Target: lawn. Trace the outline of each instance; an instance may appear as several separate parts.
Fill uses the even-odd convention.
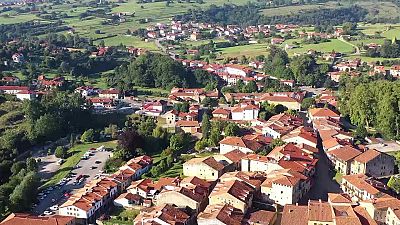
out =
[[[302,53],[306,52],[311,49],[316,50],[322,52],[330,52],[334,50],[335,51],[343,53],[352,53],[354,47],[342,41],[336,39],[332,39],[328,42],[327,42],[316,44],[303,44],[298,48],[291,49],[287,50],[289,54],[289,55],[293,55],[295,53]]]
[[[219,59],[225,58],[228,57],[240,57],[244,55],[248,57],[254,57],[260,55],[266,55],[268,51],[267,50],[267,44],[248,44],[250,45],[234,46],[235,47],[221,48],[217,49],[217,54]]]
[[[13,15],[5,16],[5,14],[2,14],[0,17],[0,24],[2,25],[9,24],[20,23],[29,21],[34,20],[39,20],[39,19],[36,15],[30,14],[25,14]]]
[[[122,207],[113,207],[113,208],[110,213],[111,219],[107,221],[104,221],[104,224],[109,225],[116,225],[114,224],[123,225],[129,225],[133,224],[133,221],[139,213],[139,210],[133,209],[125,209]]]
[[[103,142],[84,144],[79,144],[68,150],[69,155],[70,155],[61,166],[54,176],[46,182],[42,187],[46,187],[54,185],[67,176],[74,166],[78,164],[81,159],[82,156],[91,148],[97,148],[103,145],[108,148],[115,148],[118,142],[114,141],[109,141],[107,142]]]
[[[108,37],[102,38],[95,41],[94,40],[94,44],[99,44],[101,40],[103,40],[106,46],[117,46],[121,44],[125,45],[126,46],[130,46],[138,48],[142,48],[146,49],[150,51],[159,51],[159,50],[153,41],[146,42],[137,37],[133,36],[121,35],[120,36]]]

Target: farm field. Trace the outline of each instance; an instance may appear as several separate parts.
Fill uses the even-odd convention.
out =
[[[239,57],[244,55],[248,57],[254,57],[258,55],[266,55],[267,53],[267,44],[248,44],[250,45],[245,45],[232,47],[224,48],[217,49],[217,52],[218,58],[235,57]]]
[[[327,52],[336,51],[344,53],[352,53],[353,49],[353,46],[342,41],[336,39],[332,39],[328,42],[327,42],[316,44],[301,44],[299,48],[289,49],[286,51],[291,55],[292,55],[296,53],[303,53],[311,49],[316,50],[322,52]],[[286,43],[293,43],[294,40],[289,41]]]
[[[117,46],[121,44],[125,45],[126,46],[132,46],[138,48],[142,48],[146,49],[150,51],[158,51],[158,49],[154,42],[152,41],[147,42],[143,41],[139,38],[134,36],[130,36],[122,35],[124,36],[107,37],[99,39],[95,41],[94,40],[94,44],[98,44],[103,40],[106,46]]]

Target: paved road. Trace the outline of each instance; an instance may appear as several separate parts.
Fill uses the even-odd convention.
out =
[[[314,185],[305,197],[304,196],[300,203],[307,204],[308,199],[315,200],[320,200],[327,201],[327,193],[341,193],[340,185],[333,179],[334,174],[330,173],[331,168],[328,163],[328,159],[322,149],[320,149],[320,155],[316,170],[316,175],[314,178]]]
[[[77,164],[78,168],[72,170],[71,172],[77,175],[74,177],[63,186],[55,189],[50,192],[45,199],[41,200],[37,207],[33,211],[34,213],[41,214],[50,207],[55,204],[60,205],[64,203],[67,199],[67,197],[64,197],[64,192],[69,191],[73,193],[78,189],[82,187],[87,183],[94,179],[95,176],[104,168],[105,162],[110,156],[111,152],[105,152],[95,151],[93,156],[86,160],[82,160]],[[85,181],[78,185],[73,184],[76,179],[78,175],[86,175],[87,177]],[[102,163],[96,164],[95,162],[99,161]],[[91,166],[95,166],[97,168],[92,169]],[[53,203],[53,199],[55,200]]]

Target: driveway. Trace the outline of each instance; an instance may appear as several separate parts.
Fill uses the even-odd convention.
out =
[[[82,160],[78,163],[76,168],[71,171],[71,174],[77,174],[62,186],[55,187],[54,189],[50,191],[44,199],[40,201],[36,208],[33,209],[33,212],[40,215],[41,214],[50,207],[54,205],[60,205],[67,201],[68,198],[64,196],[64,193],[68,192],[72,194],[77,190],[81,188],[87,183],[93,180],[96,175],[99,174],[99,170],[103,170],[106,161],[110,156],[111,153],[106,151],[103,152],[99,151],[94,151],[92,156],[91,156],[86,160]],[[83,175],[87,178],[81,184],[74,185],[77,176]],[[98,163],[95,162],[98,161]]]

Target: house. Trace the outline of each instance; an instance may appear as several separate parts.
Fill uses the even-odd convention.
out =
[[[313,148],[317,148],[318,138],[317,140],[317,135],[311,128],[303,127],[305,126],[301,126],[281,137],[282,141],[289,143],[301,144],[313,147]]]
[[[120,91],[116,89],[112,88],[105,90],[101,90],[99,93],[99,97],[102,98],[119,99],[120,97]]]
[[[114,100],[110,98],[101,98],[95,97],[93,98],[88,98],[87,101],[95,108],[113,108],[114,106]]]
[[[248,105],[241,105],[237,107],[236,107],[231,110],[232,120],[247,120],[245,121],[253,120],[258,118],[259,109],[257,106],[250,104],[246,104]]]
[[[159,116],[163,113],[164,113],[167,107],[166,102],[161,100],[159,101],[148,102],[142,105],[144,106],[141,107],[142,113],[143,111],[146,115]]]
[[[203,211],[206,206],[208,202],[207,195],[208,193],[203,190],[205,189],[197,189],[196,187],[192,189],[185,187],[177,187],[170,190],[166,189],[162,190],[157,196],[156,205],[161,206],[159,205],[171,204],[175,205],[179,208],[189,208],[193,214],[197,215],[199,212]]]
[[[180,120],[175,123],[175,126],[181,129],[186,133],[189,133],[193,134],[198,133],[201,131],[199,122],[195,121],[190,121]]]
[[[304,97],[304,93],[300,92],[277,92],[273,93],[266,93],[262,95],[258,100],[262,103],[266,102],[270,104],[277,105],[282,105],[288,108],[288,109],[297,110],[301,110],[301,102],[303,101]]]
[[[283,169],[283,167],[278,164],[274,161],[270,160],[267,156],[263,156],[255,154],[248,154],[247,156],[241,159],[241,169],[242,171],[261,172],[269,173],[273,171]]]
[[[289,225],[293,224],[300,225],[316,224],[337,225],[343,224],[362,225],[366,224],[361,216],[359,216],[350,204],[346,205],[339,205],[331,204],[327,202],[309,200],[308,205],[286,205],[283,210],[282,214],[281,225]]]
[[[86,97],[97,94],[97,90],[93,87],[89,86],[81,86],[75,89],[75,93],[79,93],[82,97]]]
[[[216,180],[223,174],[224,170],[224,165],[215,160],[211,155],[210,157],[200,158],[194,158],[188,161],[183,164],[183,172],[184,176],[195,176],[203,179],[210,180]]]
[[[244,218],[244,215],[242,211],[228,204],[215,204],[211,205],[208,205],[203,212],[200,213],[197,218],[197,224],[200,225],[208,225],[212,224],[225,225],[242,225],[242,222]]]
[[[181,120],[190,121],[197,121],[198,117],[198,113],[194,111],[193,110],[188,113],[180,112],[176,110],[172,110],[167,112],[162,117],[166,119],[166,124],[170,126],[176,126],[176,123]]]
[[[263,210],[257,210],[259,211],[251,212],[247,221],[247,223],[250,225],[273,225],[276,223],[277,219],[277,213],[275,212]]]
[[[3,78],[2,76],[1,83],[8,85],[19,85],[20,81],[21,80],[17,77],[11,76],[4,76]]]
[[[213,118],[228,119],[230,119],[231,111],[227,109],[222,108],[218,108],[216,109],[212,112]]]
[[[285,40],[286,39],[280,38],[272,38],[271,40],[271,44],[274,45],[282,44]]]
[[[234,150],[239,150],[244,153],[251,153],[256,152],[262,149],[263,145],[258,142],[257,141],[244,139],[243,137],[227,137],[225,138],[219,142],[220,146],[220,154],[224,154],[230,152]]]
[[[142,198],[138,195],[133,194],[128,192],[129,193],[124,193],[122,194],[114,200],[114,205],[118,207],[122,207],[127,208],[131,207],[135,205],[140,205],[141,199]]]
[[[38,79],[38,85],[47,89],[61,87],[63,86],[65,82],[65,78],[61,76],[55,77],[51,79],[45,77],[47,76],[44,75],[39,75],[37,81]]]
[[[346,175],[350,174],[351,168],[351,164],[356,157],[361,154],[362,154],[362,152],[348,145],[335,149],[327,151],[327,155],[330,160],[338,172],[344,175]]]
[[[15,94],[16,98],[17,98],[22,101],[25,100],[32,100],[36,98],[36,93],[34,91],[26,90],[28,91],[25,90],[21,91]]]
[[[24,62],[25,59],[23,54],[21,53],[16,53],[12,55],[12,59],[14,63],[20,63]]]
[[[149,199],[153,198],[155,193],[158,190],[155,190],[155,186],[152,180],[148,178],[144,179],[140,179],[140,180],[133,181],[127,189],[127,192],[133,194],[133,195],[137,195],[141,197],[141,199]]]
[[[170,93],[169,98],[173,103],[186,101],[191,102],[195,102],[200,103],[203,99],[207,97],[215,99],[218,99],[219,95],[219,94],[218,90],[208,91],[206,91],[202,88],[172,88]]]
[[[228,204],[240,210],[244,213],[251,207],[254,193],[254,189],[250,186],[244,182],[236,180],[230,180],[232,181],[219,182],[212,191],[209,197],[209,205],[224,204]]]
[[[300,173],[291,169],[284,169],[282,170],[276,170],[271,172],[267,174],[266,180],[261,184],[261,190],[262,198],[266,201],[284,206],[284,205],[297,203],[305,194],[307,194],[311,187],[311,182],[307,177]]]
[[[351,167],[350,174],[367,174],[374,177],[386,176],[394,174],[395,162],[394,157],[385,153],[378,151],[374,149],[368,149],[354,158],[354,159],[351,163]]]
[[[311,121],[313,121],[319,119],[324,119],[331,118],[336,120],[340,120],[340,115],[332,110],[328,108],[313,108],[308,110],[308,115]]]
[[[190,224],[192,219],[189,213],[182,209],[177,208],[170,204],[163,204],[165,205],[154,206],[156,207],[144,208],[142,209],[137,217],[133,220],[133,225],[154,224],[161,224],[170,225],[179,224],[186,225]]]
[[[76,221],[75,217],[71,216],[63,216],[57,215],[46,217],[41,217],[34,215],[26,213],[11,213],[10,215],[6,217],[3,221],[0,222],[1,225],[75,225]]]
[[[265,135],[274,139],[280,138],[285,135],[299,127],[303,125],[303,121],[300,117],[289,115],[291,114],[284,113],[280,113],[282,114],[275,115],[270,118],[267,122],[262,125],[262,133]]]
[[[198,33],[195,32],[190,35],[190,40],[195,41],[197,41],[201,39],[201,35],[202,34]]]
[[[400,76],[400,65],[393,65],[390,69],[390,74],[392,77],[399,78]]]
[[[227,169],[228,170],[240,170],[241,166],[241,159],[247,155],[241,151],[237,149],[232,151],[231,151],[224,154],[219,154],[213,155],[214,159],[223,164]]]
[[[357,201],[361,201],[378,198],[384,195],[379,189],[384,189],[387,187],[378,181],[377,181],[372,178],[368,177],[364,174],[355,174],[353,175],[346,175],[342,177],[341,188],[343,192],[349,194],[351,198]]]
[[[228,64],[224,65],[224,72],[225,72],[230,75],[235,75],[243,77],[247,77],[253,74],[253,70],[252,69],[245,66],[243,66],[235,64]]]
[[[22,91],[29,91],[29,87],[25,86],[0,86],[0,93],[15,95],[18,93],[20,93]]]
[[[363,209],[367,212],[369,216],[379,224],[398,225],[399,219],[400,200],[388,195],[385,195],[379,198],[371,199],[359,202],[360,206],[359,207]]]

